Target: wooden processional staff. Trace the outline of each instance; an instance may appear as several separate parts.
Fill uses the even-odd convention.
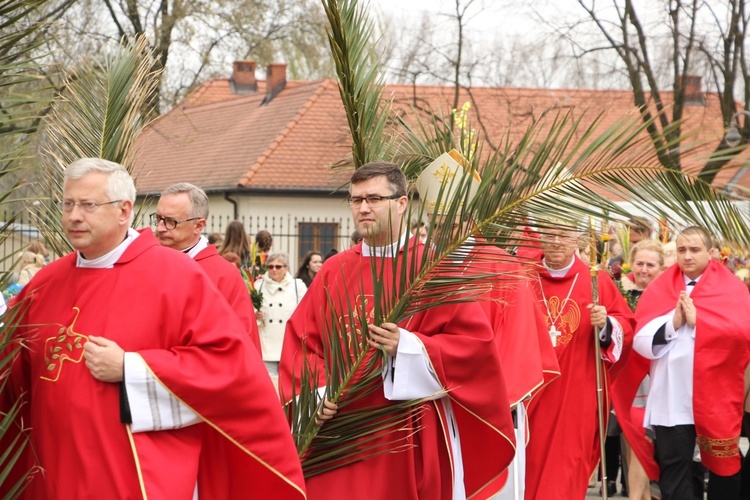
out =
[[[602,362],[601,357],[600,328],[594,325],[596,379],[597,399],[598,422],[600,445],[601,486],[602,496],[604,500],[608,500],[605,448],[606,432],[605,425]],[[599,268],[597,263],[596,234],[594,227],[590,223],[591,229],[590,262],[590,268],[592,292],[592,300],[593,306],[598,305],[599,297],[598,280]]]

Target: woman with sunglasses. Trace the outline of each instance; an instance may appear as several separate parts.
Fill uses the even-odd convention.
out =
[[[258,320],[263,360],[275,383],[278,376],[278,368],[286,325],[288,320],[307,290],[306,286],[302,280],[293,278],[289,271],[289,263],[288,256],[284,253],[271,253],[266,260],[267,271],[255,283],[255,289],[259,291],[263,298],[260,310],[256,311],[256,316]]]

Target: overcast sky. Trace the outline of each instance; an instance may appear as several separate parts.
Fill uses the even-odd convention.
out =
[[[468,11],[471,17],[469,21],[469,27],[483,39],[490,40],[500,34],[511,36],[521,34],[528,34],[529,27],[532,23],[529,16],[523,12],[520,2],[512,0],[474,0]],[[455,15],[455,0],[370,0],[371,7],[392,15],[403,22],[418,21],[424,13],[430,13],[439,19],[441,13],[449,15]]]

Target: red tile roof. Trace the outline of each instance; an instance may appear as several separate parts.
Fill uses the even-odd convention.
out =
[[[330,171],[330,165],[350,155],[350,141],[336,82],[332,80],[312,82],[291,82],[270,102],[263,105],[265,82],[259,81],[257,94],[232,95],[228,79],[217,79],[203,84],[182,103],[158,119],[143,132],[138,141],[140,156],[135,170],[140,193],[156,192],[176,182],[187,181],[209,190],[238,187],[267,190],[331,191],[344,184],[349,174],[343,171]],[[632,93],[628,91],[509,88],[474,88],[459,90],[459,106],[470,100],[473,126],[486,134],[496,146],[505,134],[518,139],[530,123],[551,112],[571,109],[576,117],[585,112],[588,121],[605,111],[601,126],[608,126],[634,110]],[[407,116],[413,112],[413,105],[449,113],[453,103],[453,87],[389,85],[386,92],[393,95],[396,109]],[[686,128],[701,126],[702,134],[717,134],[717,143],[723,126],[716,94],[706,93],[706,106],[686,107]],[[717,177],[716,184],[722,185],[730,180],[736,170],[728,170]]]

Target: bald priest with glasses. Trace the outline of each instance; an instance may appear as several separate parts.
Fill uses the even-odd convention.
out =
[[[130,228],[136,192],[132,178],[122,166],[106,160],[87,158],[72,163],[65,171],[62,207],[62,228],[74,251],[39,271],[11,304],[19,314],[14,337],[25,346],[14,359],[0,399],[0,412],[23,396],[25,401],[17,426],[31,429],[31,444],[17,463],[19,474],[37,464],[45,473],[33,475],[24,493],[24,498],[134,498],[211,499],[244,498],[249,490],[258,498],[304,499],[304,482],[294,443],[271,381],[244,328],[202,270],[189,257],[160,246],[149,229],[138,232]],[[228,461],[202,455],[211,439],[225,441],[227,448],[237,451]],[[0,488],[1,496],[9,486],[16,481],[6,480]]]

